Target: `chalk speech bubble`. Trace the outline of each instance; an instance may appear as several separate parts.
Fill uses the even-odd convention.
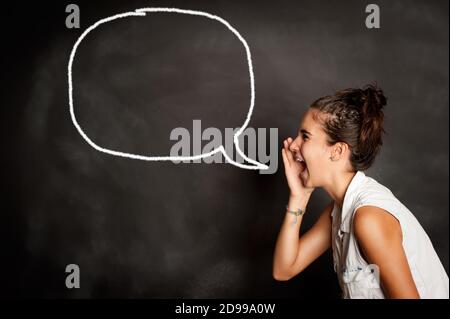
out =
[[[220,151],[231,164],[244,169],[250,169],[257,170],[270,168],[266,165],[258,162],[246,156],[240,149],[238,138],[248,125],[253,111],[255,99],[255,91],[253,67],[250,50],[246,41],[235,28],[230,25],[227,21],[220,17],[215,15],[200,11],[188,10],[176,8],[149,7],[147,8],[142,8],[132,11],[114,15],[100,20],[95,23],[86,29],[77,40],[72,49],[68,65],[68,86],[70,113],[72,121],[79,133],[88,144],[98,151],[112,155],[122,157],[147,161],[153,161],[194,160],[212,156]],[[250,105],[248,113],[245,122],[235,134],[233,140],[237,151],[242,158],[255,165],[244,164],[236,162],[227,154],[225,149],[222,145],[210,152],[202,154],[190,156],[147,156],[112,150],[100,146],[93,142],[84,132],[76,119],[74,110],[73,93],[72,68],[77,49],[81,42],[88,34],[99,26],[117,19],[133,16],[145,17],[149,13],[157,13],[162,12],[184,14],[205,17],[219,22],[226,26],[241,42],[245,48],[249,71],[251,92]]]

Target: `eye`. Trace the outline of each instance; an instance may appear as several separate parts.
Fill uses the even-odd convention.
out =
[[[302,138],[304,139],[308,139],[308,136],[306,134],[302,134]]]

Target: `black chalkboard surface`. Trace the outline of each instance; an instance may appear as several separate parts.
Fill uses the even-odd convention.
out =
[[[448,273],[448,1],[376,1],[381,9],[381,28],[369,30],[365,24],[367,2],[354,0],[342,2],[334,1],[105,1],[76,1],[80,9],[80,29],[65,27],[67,2],[29,3],[25,8],[2,4],[1,100],[4,143],[4,191],[2,215],[2,295],[16,297],[50,297],[73,298],[117,297],[159,298],[164,297],[211,298],[267,297],[280,298],[339,298],[339,289],[329,250],[299,276],[284,283],[272,278],[272,256],[289,194],[280,153],[282,140],[296,134],[301,116],[315,99],[343,88],[358,87],[376,80],[389,98],[385,112],[387,133],[380,156],[366,173],[388,187],[413,212],[430,237]],[[242,151],[251,158],[271,167],[271,172],[244,169],[231,164],[219,153],[213,160],[204,158],[195,162],[145,161],[101,153],[86,142],[75,127],[69,111],[68,64],[74,44],[88,27],[104,18],[148,6],[179,8],[207,12],[227,20],[245,38],[251,52],[255,94],[254,108],[248,126],[255,134],[243,140]],[[72,69],[74,110],[81,128],[95,143],[107,149],[148,156],[168,156],[176,143],[186,136],[191,156],[201,154],[214,135],[219,145],[231,145],[231,156],[236,157],[232,131],[242,126],[249,112],[251,90],[248,61],[243,43],[221,23],[204,17],[169,13],[157,13],[114,20],[93,30],[79,45]],[[331,199],[320,188],[313,193],[301,231],[308,229]],[[81,272],[81,288],[68,290],[64,283],[67,264],[77,264]],[[249,147],[252,136],[257,140],[258,150]]]

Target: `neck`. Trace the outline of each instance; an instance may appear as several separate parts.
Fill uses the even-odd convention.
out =
[[[323,186],[324,189],[330,196],[338,206],[342,209],[344,198],[349,185],[353,178],[356,174],[356,172],[338,172],[340,173],[333,174],[330,180],[329,184]]]

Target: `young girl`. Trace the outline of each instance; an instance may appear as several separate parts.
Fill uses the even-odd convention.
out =
[[[372,164],[382,144],[383,120],[383,108],[386,104],[386,97],[376,85],[368,85],[362,89],[348,89],[320,98],[313,103],[302,118],[297,138],[285,140],[282,152],[286,178],[290,189],[290,195],[284,219],[275,248],[273,266],[273,275],[276,280],[288,280],[301,272],[331,246],[333,251],[334,268],[337,274],[343,298],[449,298],[449,279],[426,233],[412,213],[395,197],[389,189],[364,173]],[[299,237],[299,231],[309,198],[316,187],[322,187],[333,200],[324,210],[312,228]]]

